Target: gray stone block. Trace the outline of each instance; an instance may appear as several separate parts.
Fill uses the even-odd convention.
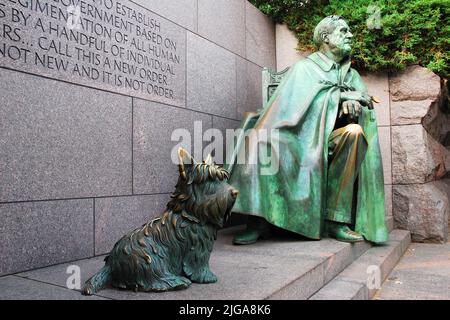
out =
[[[370,73],[362,76],[363,80],[368,88],[368,91],[371,96],[375,96],[381,102],[373,105],[376,111],[377,125],[382,126],[390,126],[390,107],[389,84],[388,73]]]
[[[392,216],[392,185],[385,184],[384,186],[385,196],[385,213],[387,217]]]
[[[14,37],[2,37],[0,50],[6,54],[0,54],[0,65],[22,71],[114,92],[179,106],[184,106],[185,100],[186,33],[185,29],[129,1],[116,1],[112,7],[107,6],[109,2],[96,2],[91,5],[80,5],[81,19],[92,22],[77,21],[76,12],[70,11],[66,4],[60,1],[52,1],[50,9],[41,11],[24,9],[18,2],[8,1],[4,9],[7,14],[2,20],[15,31]],[[13,19],[14,13],[13,9],[25,12],[26,19]],[[53,18],[61,13],[69,17]],[[92,7],[99,10],[102,14],[96,14]]]
[[[391,104],[391,119],[392,125],[400,125],[417,124],[421,124],[423,119],[432,108],[435,101],[431,100],[422,100],[418,101],[405,100],[401,101],[393,101]]]
[[[385,221],[386,227],[388,230],[390,232],[394,230],[394,220],[393,216],[386,216]]]
[[[51,266],[44,268],[29,271],[17,274],[17,276],[50,284],[62,287],[66,287],[68,278],[73,272],[68,273],[68,266],[75,266],[79,267],[80,275],[80,282],[81,286],[94,274],[104,266],[104,260],[105,256],[99,256],[93,258],[78,260],[67,263]]]
[[[162,214],[166,207],[167,202],[171,199],[169,195],[160,194],[156,195],[150,195],[126,197],[103,198],[95,199],[95,255],[108,253],[116,242],[125,234],[139,227],[153,218]]]
[[[383,168],[384,184],[392,184],[392,164],[391,157],[392,159],[391,148],[391,132],[390,127],[378,127],[378,134],[379,138],[380,148],[382,159]]]
[[[250,254],[242,252],[229,252],[213,250],[210,261],[210,269],[218,276],[218,282],[211,284],[192,284],[188,290],[175,291],[162,293],[149,293],[141,292],[135,293],[131,291],[120,291],[108,289],[100,292],[101,296],[117,299],[170,300],[249,300],[257,299],[259,300],[267,298],[273,293],[285,287],[292,282],[300,278],[315,266],[318,262],[317,258],[303,259],[296,257],[283,256],[282,258],[274,259],[274,257],[268,255]],[[283,270],[283,272],[275,272],[275,270]],[[311,282],[313,278],[307,277]]]
[[[360,283],[340,280],[334,280],[326,285],[310,298],[310,300],[368,300],[368,292],[366,286]]]
[[[427,68],[417,65],[413,65],[400,72],[395,73],[390,79],[390,89],[392,101],[415,100],[415,101],[428,99],[435,100],[438,96],[440,92],[440,78]]]
[[[395,240],[389,240],[388,244],[375,246],[368,250],[358,259],[337,276],[335,280],[340,280],[354,282],[366,285],[373,275],[370,273],[374,271],[368,268],[378,267],[380,278],[380,284],[383,282],[398,262],[404,252],[404,241],[397,237]],[[379,288],[368,288],[368,294],[369,298],[373,297],[376,292]],[[407,233],[398,235],[407,238]],[[395,234],[390,233],[395,237]]]
[[[262,107],[262,68],[259,66],[240,57],[236,56],[237,96],[237,117],[241,120],[246,112],[254,112]]]
[[[290,283],[288,285],[277,291],[268,297],[269,300],[305,300],[307,299],[324,285],[324,275],[323,264],[318,265],[318,266],[311,268],[305,273],[301,276]]]
[[[300,60],[303,59],[309,55],[309,52],[302,52],[297,50],[298,42],[294,32],[288,29],[288,27],[284,24],[276,23],[275,27],[276,33],[276,57],[277,71],[281,71],[286,68],[291,66]]]
[[[450,154],[448,150],[431,136],[427,132],[419,123],[415,125],[396,126],[392,126],[392,172],[394,184],[419,184],[439,179],[443,177],[446,173],[446,169],[445,165],[447,155]]]
[[[0,191],[0,202],[31,200],[86,197],[131,194],[131,98],[73,85],[26,74],[0,69],[0,116],[2,120],[0,128],[0,171],[2,175]]]
[[[391,231],[389,235],[390,242],[391,241],[395,241],[400,243],[401,247],[401,252],[404,253],[407,249],[409,246],[411,242],[411,235],[410,231],[406,230],[396,229],[392,231]]]
[[[36,281],[30,280],[15,276],[0,277],[0,300],[103,300],[105,299],[97,296],[88,297],[81,295],[78,291],[60,287]]]
[[[93,199],[69,200],[42,202],[0,204],[0,257],[0,274],[7,274],[77,259],[85,258],[93,255]]]
[[[382,287],[376,294],[375,299],[380,300],[450,300],[450,285],[449,276],[441,276],[436,274],[424,273],[417,273],[400,270],[395,270],[384,283]]]
[[[422,275],[426,274],[435,275],[443,277],[447,277],[447,281],[450,281],[450,263],[449,258],[450,248],[450,244],[449,242],[437,245],[435,244],[417,243],[411,243],[398,265],[396,267],[397,271],[405,271]]]
[[[411,236],[414,242],[426,242],[445,243],[448,239],[448,225],[450,210],[450,203],[445,187],[438,181],[422,184],[400,185],[393,185],[393,203],[394,219],[396,227],[402,229],[411,231]]]
[[[276,70],[275,25],[271,19],[265,15],[250,3],[246,1],[246,58],[249,60],[262,67],[268,67]]]
[[[236,119],[236,70],[235,55],[228,51],[192,33],[188,33],[187,42],[187,59],[188,63],[187,70],[187,100],[186,105],[188,109],[196,110],[229,118]]]
[[[377,293],[376,298],[382,300],[410,300],[408,299],[432,300],[437,299],[442,300],[446,300],[450,299],[450,261],[448,255],[450,251],[450,243],[441,245],[414,243],[409,246],[405,254],[384,283],[380,291]]]
[[[131,1],[142,6],[192,31],[197,31],[197,0],[166,0],[162,1],[158,0],[133,0]]]
[[[328,259],[325,262],[323,267],[324,271],[324,285],[330,281],[343,270],[357,259],[372,246],[367,242],[360,242],[352,244],[347,244],[344,249],[338,251],[334,254],[330,255]],[[330,241],[336,241],[331,239],[330,239]]]
[[[207,0],[198,0],[198,34],[241,56],[245,56],[245,10],[246,0],[217,0],[213,1]]]
[[[199,161],[204,146],[203,141],[203,133],[212,126],[212,116],[192,111],[137,99],[134,103],[134,143],[133,147],[134,175],[134,194],[153,193],[173,193],[178,177],[178,157],[176,152],[180,144]],[[181,138],[177,133],[190,133],[185,137]],[[198,124],[197,130],[193,130],[196,122]],[[173,132],[175,141],[171,141]],[[172,162],[172,152],[174,157]]]

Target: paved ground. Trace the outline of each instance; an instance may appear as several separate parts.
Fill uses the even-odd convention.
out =
[[[250,246],[232,246],[232,235],[243,227],[237,227],[221,231],[210,259],[211,270],[218,276],[219,282],[212,284],[194,284],[187,290],[163,293],[151,293],[113,290],[109,289],[100,291],[97,296],[85,297],[75,290],[68,289],[66,285],[69,275],[66,271],[69,265],[77,265],[80,269],[82,283],[103,266],[103,256],[29,271],[3,277],[0,277],[0,299],[148,299],[152,300],[169,299],[181,300],[190,299],[226,300],[235,299],[307,299],[371,247],[368,243],[349,244],[330,239],[324,239],[320,241],[308,241],[298,237],[285,236],[262,241]]]
[[[0,300],[11,299],[146,299],[154,300],[167,299],[183,300],[188,299],[236,300],[245,299],[308,299],[329,283],[332,284],[339,274],[345,274],[354,265],[360,265],[367,260],[371,262],[380,260],[380,267],[388,274],[406,248],[402,231],[394,230],[391,234],[391,240],[387,246],[372,247],[367,243],[348,244],[330,239],[324,239],[320,241],[306,241],[298,237],[284,236],[262,241],[250,246],[235,246],[231,244],[232,235],[242,227],[221,230],[210,260],[211,269],[219,278],[218,283],[206,285],[193,284],[188,290],[158,294],[107,289],[92,297],[82,296],[79,291],[68,289],[66,285],[68,277],[67,268],[71,265],[77,265],[81,272],[81,283],[102,267],[103,257],[82,260],[0,277]],[[445,245],[423,244],[412,244],[399,263],[384,283],[381,290],[376,294],[375,299],[450,299],[450,243]],[[366,267],[361,274],[366,277]],[[399,254],[394,263],[395,253]]]
[[[374,299],[385,300],[412,300],[416,299],[425,300],[433,300],[437,299],[442,300],[450,300],[450,241],[446,244],[425,244],[415,243],[411,244],[402,258],[374,297]]]

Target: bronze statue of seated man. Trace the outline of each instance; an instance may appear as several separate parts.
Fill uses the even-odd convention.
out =
[[[233,208],[233,212],[248,214],[249,218],[246,230],[234,237],[234,244],[250,244],[267,235],[272,225],[288,230],[312,239],[317,239],[329,235],[341,241],[353,242],[366,240],[376,243],[388,241],[388,232],[385,225],[384,186],[381,158],[373,100],[358,72],[352,68],[350,58],[352,34],[346,22],[340,16],[328,16],[315,27],[314,40],[318,50],[292,66],[264,108],[253,117],[253,121],[244,120],[244,129],[276,131],[276,139],[266,139],[252,138],[236,146],[235,154],[243,154],[246,161],[239,163],[234,156],[228,166],[231,171],[230,184],[240,190],[240,194]],[[256,153],[270,155],[271,161],[277,161],[277,169],[269,174],[263,173],[264,163],[247,161]]]

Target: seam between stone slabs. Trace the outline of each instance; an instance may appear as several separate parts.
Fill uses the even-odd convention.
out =
[[[196,31],[198,34],[199,24],[199,0],[196,0]]]
[[[64,286],[48,282],[31,278],[24,277],[24,276],[17,275],[13,275],[11,276],[23,279],[40,283],[56,287],[71,291],[78,293],[81,295],[81,290],[71,289],[68,288]],[[111,298],[97,294],[94,295],[97,296],[110,300],[115,300]]]
[[[356,259],[349,265],[345,268],[334,278],[333,279],[346,281],[348,282],[357,283],[361,283],[356,280],[349,278],[346,276],[341,274],[346,268],[351,266],[353,263],[357,263],[359,259],[365,255],[371,255],[370,249],[375,248],[379,248],[379,246],[373,246],[370,248],[359,257]],[[396,250],[397,246],[401,249],[403,240],[389,240],[396,244],[388,245],[385,247],[390,247],[391,251],[391,254],[395,253],[395,248]],[[386,261],[390,255],[390,254],[383,256],[382,260],[378,261],[376,265],[379,267]],[[400,257],[396,263],[397,264],[406,252],[406,250],[405,250]],[[383,282],[386,280],[393,269],[391,269],[387,275],[386,273],[386,279],[383,280]]]
[[[327,281],[326,280],[326,268],[325,270],[326,265],[324,265],[324,270],[323,268],[324,274],[324,282],[322,286],[307,298],[308,300],[317,293],[323,288],[330,283],[336,279],[337,279],[340,274],[348,267],[356,261],[369,250],[373,247],[372,245],[360,253],[355,259],[353,255],[352,254],[349,262],[350,263],[345,264],[343,268],[339,269],[333,277]],[[329,260],[333,259],[339,253],[337,253],[327,258],[326,262],[325,260],[325,263]],[[341,249],[344,250],[348,247]]]
[[[238,57],[236,56],[234,57],[235,75],[235,98],[236,96],[235,102],[235,106],[234,111],[237,118],[238,115],[238,99],[241,97],[238,97],[238,60],[237,62]],[[245,72],[247,75],[247,63],[245,63]],[[245,90],[245,94],[247,97],[247,90]],[[244,101],[246,100],[245,98]]]
[[[290,282],[281,288],[274,292],[263,299],[269,299],[276,294],[277,294],[295,282],[303,277],[308,273],[315,270],[319,267],[323,268],[322,269],[323,277],[323,281],[322,286],[308,296],[307,299],[308,299],[318,292],[326,285],[335,279],[343,271],[353,263],[358,260],[361,256],[367,252],[370,248],[362,252],[357,258],[352,260],[350,259],[350,263],[346,264],[343,268],[337,271],[333,278],[332,277],[329,281],[325,281],[326,277],[326,269],[327,262],[331,262],[335,260],[336,256],[348,248],[347,246],[342,248],[328,256],[314,267]],[[306,257],[320,258],[322,256],[307,255],[303,256]]]
[[[134,99],[136,98],[132,97],[131,110],[131,193],[132,195],[136,194],[134,192]]]
[[[316,294],[320,292],[320,290],[333,281],[342,281],[354,284],[362,285],[363,289],[367,291],[367,295],[370,300],[374,295],[371,298],[370,294],[370,290],[367,288],[367,284],[353,279],[348,277],[340,274],[343,272],[354,263],[357,263],[360,258],[365,254],[370,255],[370,249],[377,247],[375,246],[371,246],[357,258],[353,262],[349,264],[344,268],[332,279],[321,288],[317,292],[310,296],[311,297]],[[394,251],[398,245],[401,251],[402,243],[403,239],[401,240],[389,240],[397,244],[390,245]],[[377,267],[381,267],[384,262],[386,261],[389,256],[385,256],[381,262],[377,263]],[[392,269],[387,273],[383,283],[384,283],[389,276],[393,269]],[[402,254],[402,255],[398,260],[395,265],[397,264],[406,252],[406,249]],[[354,296],[361,290],[361,286],[357,292],[352,296]]]
[[[343,282],[351,284],[356,285],[358,286],[356,291],[349,290],[346,292],[350,292],[350,298],[352,301],[354,297],[362,290],[364,290],[367,294],[367,298],[369,295],[369,291],[366,284],[346,279],[347,278],[338,278],[339,275],[332,280],[336,279],[336,281]],[[321,290],[326,288],[332,281],[330,281],[315,293],[308,298],[308,300],[312,300],[316,294],[320,294]],[[329,296],[325,292],[324,297],[325,298],[329,298]],[[317,299],[315,300],[319,300],[321,299]],[[364,294],[365,297],[366,295],[366,294]]]
[[[186,107],[186,100],[185,102],[185,106],[179,106],[173,105],[166,103],[153,100],[147,98],[137,97],[113,91],[111,91],[88,85],[84,84],[76,83],[61,79],[51,77],[27,71],[12,68],[3,66],[0,66],[0,69],[5,69],[5,70],[17,72],[54,81],[58,81],[67,84],[81,87],[93,90],[97,90],[103,92],[129,98],[133,98],[154,103],[179,109],[186,110],[201,114],[212,115],[226,119],[238,121],[242,121],[236,118],[236,119],[214,114],[196,110],[192,109]]]
[[[324,264],[327,259],[328,261],[328,258],[326,259],[307,271],[291,281],[282,287],[270,294],[266,297],[262,298],[265,300],[269,300],[274,296],[281,293],[283,290],[289,287],[299,280],[307,276],[307,274],[311,273],[321,267],[322,271],[322,275],[324,279],[323,269],[324,265]],[[323,282],[321,283],[322,287],[323,287]],[[311,296],[315,293],[313,293],[309,296]]]
[[[81,200],[99,199],[114,198],[130,197],[139,196],[144,196],[165,195],[169,195],[172,193],[168,192],[162,192],[160,193],[144,193],[130,194],[122,195],[100,196],[96,196],[67,198],[47,199],[26,200],[10,201],[0,202],[0,205],[7,204],[32,203],[30,202],[45,202],[60,201]]]
[[[185,108],[189,110],[188,105],[188,34],[186,29],[185,32],[185,63],[186,61],[185,70]],[[198,20],[197,23],[198,25]]]
[[[420,123],[411,123],[407,124],[394,124],[392,125],[391,123],[391,127],[396,127],[411,126],[417,126],[419,125],[423,127],[424,126]]]
[[[95,209],[95,198],[93,198],[93,254],[95,257],[96,251],[96,246],[95,248],[96,238],[96,232]]]
[[[441,179],[433,180],[426,182],[418,182],[402,183],[392,183],[392,185],[393,187],[397,185],[403,185],[407,186],[412,185],[422,185],[434,182],[437,182],[442,180],[446,178],[442,177]],[[394,215],[395,214],[391,215],[394,216]],[[399,229],[402,230],[404,229]]]
[[[99,254],[101,255],[94,256],[90,256],[82,258],[60,262],[43,266],[39,267],[36,267],[16,272],[9,273],[0,275],[0,279],[7,276],[16,276],[24,278],[28,278],[19,274],[23,273],[35,271],[48,268],[57,266],[59,265],[72,263],[74,262],[87,260],[100,257],[102,256],[106,256],[108,254]]]
[[[389,100],[388,104],[389,106],[389,128],[390,144],[390,148],[391,176],[391,215],[393,215],[393,207],[394,209],[393,202],[393,189],[392,185],[394,181],[393,168],[394,168],[393,153],[393,145],[392,124],[392,108],[391,97],[390,74],[388,71],[387,77]],[[393,226],[395,229],[395,219],[393,222]]]

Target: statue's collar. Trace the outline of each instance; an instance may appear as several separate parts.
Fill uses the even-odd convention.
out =
[[[325,55],[319,51],[318,51],[311,54],[306,58],[308,58],[317,64],[320,68],[326,72],[330,71],[333,68],[339,69],[345,67],[345,69],[347,69],[351,62],[350,56],[344,60],[339,64],[329,58]]]

